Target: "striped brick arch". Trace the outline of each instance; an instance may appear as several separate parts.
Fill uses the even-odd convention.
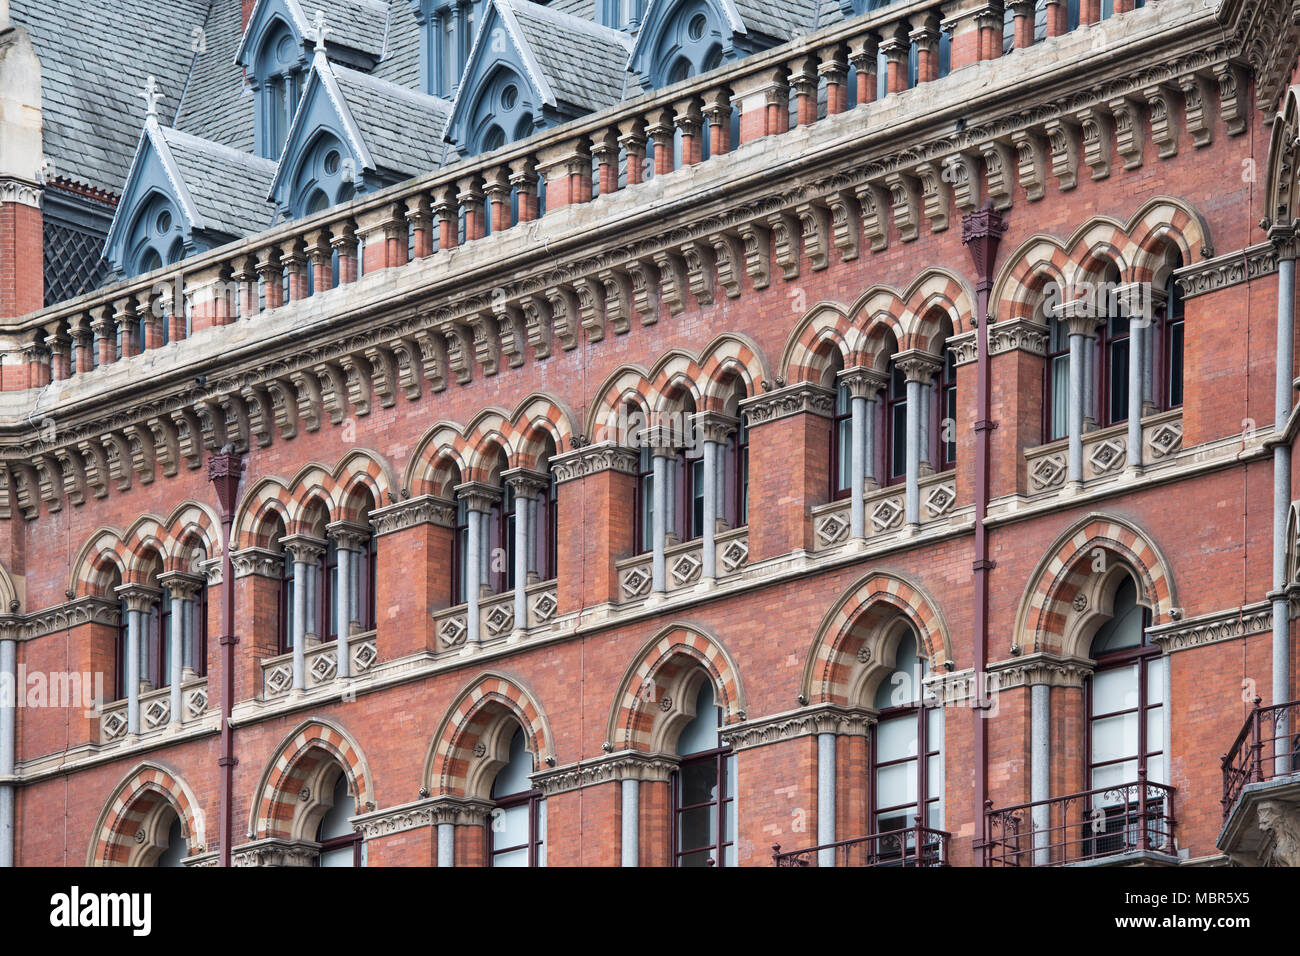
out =
[[[170,770],[157,763],[145,762],[132,771],[115,790],[102,811],[94,831],[95,835],[86,864],[92,866],[126,866],[139,861],[139,850],[149,838],[148,830],[163,807],[170,807],[179,818],[188,856],[206,851],[206,839],[203,815],[191,790]]]
[[[508,467],[538,468],[547,437],[552,441],[558,453],[573,445],[572,415],[566,407],[550,396],[535,393],[524,398],[510,415],[498,408],[485,409],[465,426],[443,421],[429,429],[417,444],[407,465],[402,485],[414,495],[430,494],[445,497],[452,497],[453,465],[460,481],[489,481],[496,466],[497,450],[505,451]]]
[[[716,704],[722,708],[724,725],[745,719],[745,700],[739,674],[734,662],[716,637],[690,625],[672,625],[661,631],[644,646],[625,674],[616,696],[607,731],[607,742],[613,750],[635,750],[648,752],[667,748],[671,741],[665,740],[665,727],[687,702],[680,691],[695,668],[703,668],[712,684]]]
[[[1172,578],[1166,560],[1144,532],[1124,518],[1092,514],[1061,535],[1036,568],[1017,618],[1017,641],[1024,650],[1051,651],[1081,657],[1088,657],[1086,624],[1096,616],[1099,585],[1112,574],[1117,563],[1130,570],[1136,582],[1139,602],[1150,608],[1153,626],[1169,622],[1175,604]]]
[[[345,774],[359,813],[374,808],[375,800],[368,765],[357,744],[341,727],[322,718],[314,718],[301,725],[280,745],[263,774],[249,829],[257,838],[278,837],[289,839],[304,836],[293,832],[299,805],[311,796],[303,797],[303,788],[317,776],[326,762],[335,761]]]
[[[833,303],[819,303],[797,324],[787,341],[780,365],[781,373],[787,384],[808,383],[821,384],[830,354],[838,350],[845,368],[852,367],[863,346],[861,333],[844,307]]]
[[[496,771],[507,756],[511,733],[503,733],[517,722],[524,732],[526,748],[533,757],[535,770],[543,760],[554,760],[554,743],[549,724],[534,695],[515,677],[497,672],[488,672],[476,678],[462,690],[444,718],[436,734],[427,760],[423,779],[433,795],[488,797]]]
[[[193,552],[196,547],[204,548],[207,557],[220,552],[221,542],[218,520],[207,507],[195,502],[182,502],[166,520],[150,514],[139,516],[126,531],[121,533],[111,528],[100,529],[85,544],[73,564],[69,587],[77,597],[93,595],[106,596],[106,588],[115,570],[123,583],[145,583],[155,558],[161,560],[162,570],[179,570],[194,571]]]
[[[701,386],[704,397],[703,408],[712,411],[726,412],[731,393],[727,385],[735,377],[743,383],[747,396],[759,394],[763,382],[771,377],[764,357],[758,346],[749,339],[731,332],[718,337],[703,351],[699,364],[703,379]]]
[[[1201,214],[1181,200],[1170,197],[1155,197],[1143,204],[1126,223],[1103,215],[1087,221],[1065,240],[1042,234],[1029,237],[1008,257],[993,287],[989,311],[1000,320],[1032,317],[1047,282],[1053,282],[1062,290],[1057,298],[1077,298],[1085,291],[1082,284],[1097,281],[1107,264],[1112,262],[1120,269],[1121,283],[1155,282],[1173,252],[1187,265],[1214,254],[1208,228]]]
[[[883,668],[888,670],[882,651],[892,626],[902,617],[913,626],[919,640],[918,650],[927,656],[931,673],[940,671],[946,661],[953,660],[952,648],[946,625],[933,600],[918,583],[893,573],[872,572],[846,591],[823,619],[806,660],[801,692],[809,704],[832,703],[850,707],[866,703],[862,698],[872,675]]]

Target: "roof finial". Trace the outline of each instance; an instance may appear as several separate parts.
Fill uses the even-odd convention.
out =
[[[163,94],[159,90],[155,77],[152,75],[148,75],[144,91],[140,94],[146,102],[146,114],[147,118],[157,118],[157,104],[163,98]]]
[[[330,30],[326,23],[323,11],[316,9],[313,24],[315,28],[315,42],[314,49],[316,53],[321,53],[325,52],[325,44],[326,38]]]

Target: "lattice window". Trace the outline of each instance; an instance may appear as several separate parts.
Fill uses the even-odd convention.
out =
[[[70,299],[99,287],[106,281],[109,273],[108,264],[101,259],[104,236],[47,221],[44,226],[44,258],[43,265],[46,306]]]

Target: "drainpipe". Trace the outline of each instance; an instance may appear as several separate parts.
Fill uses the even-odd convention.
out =
[[[1278,296],[1275,412],[1273,541],[1272,640],[1272,703],[1278,705],[1293,699],[1290,689],[1290,626],[1289,601],[1286,594],[1287,522],[1291,496],[1291,447],[1282,432],[1290,416],[1293,385],[1293,369],[1296,237],[1293,224],[1270,228],[1270,236],[1278,252]],[[1286,740],[1289,731],[1286,712],[1277,711],[1276,736]],[[1276,773],[1283,774],[1290,771],[1290,756],[1278,749]]]
[[[0,778],[10,778],[15,774],[16,752],[15,721],[18,690],[16,676],[16,641],[11,637],[0,638]],[[14,816],[15,788],[10,782],[0,783],[0,867],[12,867],[14,863]]]
[[[244,461],[233,449],[233,445],[225,445],[219,454],[209,456],[208,479],[214,485],[220,507],[224,541],[222,564],[222,625],[220,641],[222,660],[221,720],[221,746],[219,760],[219,864],[224,867],[230,867],[233,829],[233,772],[237,761],[234,755],[233,732],[231,720],[234,692],[234,647],[239,642],[235,632],[233,616],[235,597],[232,556],[233,542],[233,520],[238,486],[245,467]]]
[[[974,572],[974,686],[976,697],[973,708],[975,760],[976,768],[974,802],[975,838],[974,848],[977,865],[985,865],[985,850],[988,840],[988,760],[985,712],[989,705],[985,689],[988,625],[989,573],[993,566],[988,556],[986,516],[989,493],[989,433],[996,425],[990,419],[990,388],[987,326],[989,296],[992,288],[994,265],[998,245],[1007,228],[1002,216],[987,201],[982,209],[963,217],[962,243],[968,246],[977,274],[976,293],[977,399],[975,482]]]

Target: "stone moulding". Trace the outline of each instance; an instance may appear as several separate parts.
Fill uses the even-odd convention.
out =
[[[760,746],[826,733],[842,736],[865,736],[876,719],[874,712],[865,709],[823,705],[784,714],[749,720],[727,726],[721,732],[722,741],[738,751]]]
[[[1197,263],[1182,267],[1173,273],[1183,293],[1184,300],[1225,289],[1276,273],[1278,268],[1278,256],[1276,247],[1271,243],[1265,242]]]
[[[635,475],[639,473],[639,450],[608,441],[575,449],[555,456],[551,459],[551,467],[557,482],[562,483],[605,471],[613,471],[625,474]]]
[[[809,413],[829,418],[833,415],[834,403],[834,391],[809,383],[796,383],[742,400],[740,406],[746,414],[749,425],[753,427],[798,414]]]
[[[1180,620],[1149,629],[1150,637],[1163,648],[1167,654],[1257,634],[1269,633],[1272,628],[1272,610],[1268,601],[1212,613],[1185,620]],[[1294,605],[1290,614],[1295,614]]]
[[[586,787],[621,780],[666,781],[679,764],[678,757],[661,754],[647,754],[630,751],[621,751],[587,761],[533,774],[530,778],[537,789],[547,796],[573,791]]]

